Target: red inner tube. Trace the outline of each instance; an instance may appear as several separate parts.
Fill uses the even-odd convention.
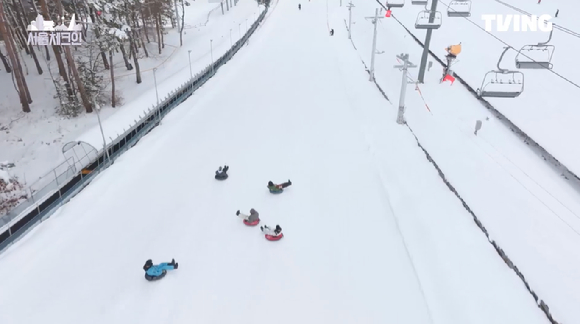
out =
[[[280,240],[283,236],[282,232],[281,234],[277,235],[278,236],[266,234],[265,237],[267,240],[272,241],[276,241]]]
[[[259,224],[260,220],[258,218],[258,220],[251,222],[246,221],[248,220],[243,220],[243,223],[246,225],[251,226],[255,226]]]

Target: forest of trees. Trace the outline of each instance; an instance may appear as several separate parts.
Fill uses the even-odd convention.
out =
[[[114,52],[122,55],[126,70],[135,70],[135,83],[141,83],[139,57],[149,57],[146,43],[155,43],[160,55],[164,47],[165,26],[179,27],[180,41],[182,37],[184,22],[184,6],[188,4],[186,0],[0,0],[0,44],[4,43],[4,50],[0,45],[0,56],[5,72],[10,74],[24,112],[30,112],[31,97],[23,67],[23,59],[26,55],[34,61],[34,70],[29,73],[49,74],[55,88],[56,97],[59,102],[58,112],[63,116],[74,117],[84,111],[91,113],[95,105],[119,105],[120,96],[115,90],[114,77],[115,73],[112,62]],[[83,22],[83,40],[81,46],[51,45],[28,45],[28,35],[27,26],[40,15],[46,20],[67,24],[74,13],[76,23]],[[110,76],[110,84],[104,81],[105,75]],[[51,68],[50,62],[56,62],[56,67]],[[180,14],[176,16],[176,9]]]

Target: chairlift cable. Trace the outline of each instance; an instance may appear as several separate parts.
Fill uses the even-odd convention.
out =
[[[487,31],[476,23],[467,17],[462,17],[478,28],[502,43],[507,46],[514,48],[514,47],[509,44],[505,41],[491,33]],[[549,72],[554,74],[563,80],[567,82],[580,89],[580,85],[571,80],[555,71],[551,69],[545,69]],[[538,63],[540,63],[530,57],[522,53],[519,54],[533,62]],[[449,6],[443,2],[438,1],[444,5]]]
[[[474,25],[478,28],[494,38],[500,42],[505,45],[513,48],[512,46],[500,38],[487,31],[476,23],[470,19],[466,17],[460,17],[465,19]],[[550,69],[545,69],[549,72],[557,76],[561,79],[569,83],[579,89],[580,89],[580,85],[562,75],[555,71]],[[391,17],[410,33],[403,23],[396,18],[394,14],[391,14]],[[527,58],[534,62],[538,62],[525,54],[521,54],[522,56]],[[375,1],[380,5],[386,10],[389,10],[378,0]],[[443,4],[447,6],[444,2]]]
[[[567,222],[558,214],[548,206],[540,199],[538,200],[543,204],[557,217],[574,232],[575,232],[576,235],[580,236],[580,232],[577,231],[572,225]],[[567,209],[572,214],[577,218],[580,218],[577,214],[572,211],[571,209],[558,199],[552,195],[549,192],[547,193],[560,203],[560,205]],[[514,166],[515,166],[539,186],[547,192],[545,188],[539,184],[532,178],[526,173],[522,170],[518,166],[514,164]],[[577,87],[579,87],[579,86],[563,77],[557,73],[555,72],[553,73],[556,74],[556,75],[569,82]],[[491,35],[507,46],[514,48],[502,40],[498,38],[494,35],[490,34]],[[405,26],[393,15],[391,15],[401,26],[405,28]],[[378,1],[380,0],[377,0],[377,4],[378,3],[384,8],[383,4]],[[381,21],[378,22],[382,25]],[[511,160],[510,163],[511,161],[513,165],[513,163]],[[410,76],[407,77],[410,78]]]

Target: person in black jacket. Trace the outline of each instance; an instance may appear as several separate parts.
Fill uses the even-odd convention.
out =
[[[215,178],[219,180],[222,180],[227,178],[228,177],[227,172],[229,170],[229,166],[225,165],[222,169],[221,165],[219,168],[215,173]]]

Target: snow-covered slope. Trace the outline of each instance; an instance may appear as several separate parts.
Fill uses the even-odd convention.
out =
[[[52,321],[64,324],[81,323],[290,323],[509,324],[516,323],[543,324],[547,321],[516,276],[503,263],[452,194],[445,187],[407,129],[394,123],[394,109],[366,79],[357,57],[346,40],[328,36],[325,2],[305,2],[300,12],[295,2],[279,1],[253,41],[197,93],[168,116],[163,123],[56,214],[0,256],[0,277],[11,279],[0,282],[0,322],[20,324]],[[235,210],[258,209],[264,224],[283,226],[285,238],[278,242],[267,242],[257,228],[245,227],[235,216]],[[175,257],[181,267],[159,282],[145,282],[141,267],[147,258],[162,262]],[[289,179],[295,184],[281,195],[270,195],[265,187],[267,180],[279,182]],[[230,165],[230,178],[223,183],[213,180],[214,168],[223,163]]]
[[[580,93],[580,62],[577,54],[580,50],[580,40],[577,35],[568,33],[555,29],[551,43],[556,46],[553,58],[553,71],[543,70],[521,70],[525,76],[525,88],[520,97],[513,99],[502,99],[488,98],[492,105],[497,109],[576,174],[580,174],[580,151],[577,147],[577,140],[580,136],[580,112],[577,108],[576,99]],[[495,31],[487,33],[484,29],[485,21],[481,18],[483,14],[519,14],[521,13],[494,0],[486,0],[472,1],[471,18],[446,18],[448,0],[439,1],[438,10],[443,13],[443,25],[432,34],[431,49],[442,59],[445,55],[445,47],[462,42],[462,51],[453,69],[474,88],[480,87],[487,72],[496,69],[496,65],[503,48],[510,45],[515,49],[507,52],[501,66],[505,68],[515,70],[515,58],[517,51],[525,45],[536,44],[547,40],[550,34],[542,31],[532,32],[499,32]],[[424,41],[426,30],[416,30],[414,27],[417,16],[424,7],[411,5],[409,0],[407,6],[393,11],[396,17],[420,39]],[[554,12],[536,4],[537,8],[535,14],[545,13],[553,16]],[[522,2],[513,1],[514,6]],[[557,17],[553,22],[559,22]],[[534,3],[538,1],[526,1]]]

